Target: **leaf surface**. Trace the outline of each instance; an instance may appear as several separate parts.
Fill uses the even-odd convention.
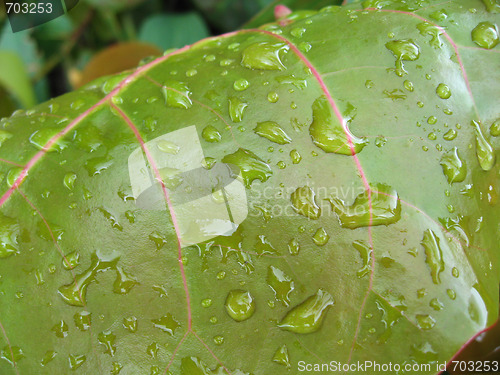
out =
[[[472,40],[471,31],[481,22],[499,23],[496,13],[488,13],[482,2],[469,0],[413,6],[410,2],[375,1],[330,8],[303,16],[289,15],[291,21],[206,39],[141,66],[136,71],[98,80],[81,89],[1,121],[0,275],[1,373],[20,374],[66,372],[84,373],[261,374],[297,374],[299,362],[351,364],[376,358],[378,363],[430,364],[421,374],[437,374],[436,365],[449,360],[470,338],[494,323],[498,315],[499,252],[498,209],[499,180],[498,147],[498,46],[486,50]],[[212,175],[215,171],[230,182],[207,192],[203,188]],[[233,227],[218,217],[217,203],[227,208]]]

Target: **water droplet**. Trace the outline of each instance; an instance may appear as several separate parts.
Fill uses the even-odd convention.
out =
[[[220,133],[214,126],[210,125],[209,125],[204,128],[202,132],[202,136],[204,140],[211,143],[218,142],[220,141],[222,137]]]
[[[472,41],[482,48],[491,49],[495,47],[499,42],[499,34],[497,25],[487,21],[479,23],[472,31],[471,34]]]
[[[441,31],[438,27],[427,22],[424,22],[417,25],[417,29],[419,30],[421,35],[425,36],[427,35],[431,36],[431,39],[429,43],[433,48],[439,48],[443,45],[442,44],[439,37],[441,35]]]
[[[249,189],[253,181],[257,179],[262,182],[267,181],[272,175],[272,171],[269,165],[266,163],[256,155],[250,151],[245,149],[240,148],[234,153],[223,157],[222,162],[235,165],[239,167],[242,178],[246,187]]]
[[[149,235],[149,239],[154,242],[155,245],[157,250],[160,250],[167,242],[164,236],[159,233],[156,230]]]
[[[423,238],[420,244],[424,247],[426,258],[426,262],[430,268],[431,276],[434,284],[441,284],[440,273],[444,270],[445,266],[442,252],[441,248],[439,244],[440,240],[435,234],[432,230],[428,229],[424,233]]]
[[[157,343],[156,342],[152,342],[151,344],[147,346],[146,351],[146,353],[154,359],[157,357],[157,353],[159,349],[159,347]]]
[[[300,246],[299,242],[295,239],[293,239],[289,242],[288,247],[289,253],[292,255],[298,255],[298,254],[300,250]]]
[[[20,235],[20,229],[19,225],[15,220],[4,215],[0,213],[0,259],[9,257],[15,254],[19,253],[19,249],[18,238]]]
[[[482,131],[479,123],[473,120],[471,124],[475,127],[476,141],[476,154],[480,165],[483,170],[487,171],[493,168],[496,159],[494,151],[491,145],[485,137]]]
[[[308,52],[312,49],[312,45],[310,43],[306,42],[300,42],[298,45],[299,50],[306,53]]]
[[[231,318],[238,322],[240,322],[249,319],[253,314],[255,310],[255,301],[250,292],[242,290],[231,290],[228,295],[225,302],[225,307],[227,312]]]
[[[276,122],[272,121],[266,121],[264,122],[259,122],[254,130],[256,134],[278,144],[282,145],[290,143],[291,139],[280,126]]]
[[[75,370],[81,366],[86,360],[86,356],[84,355],[74,355],[70,354],[68,358],[69,360],[69,366],[71,370]]]
[[[204,299],[201,302],[202,307],[207,308],[211,306],[212,304],[212,299],[208,298]]]
[[[418,59],[420,55],[420,51],[418,45],[414,43],[412,39],[405,39],[403,40],[398,40],[390,41],[385,44],[385,47],[391,51],[396,58],[396,65],[395,71],[397,75],[401,77],[407,73],[404,68],[403,61],[414,61]]]
[[[129,292],[134,286],[138,284],[137,280],[125,272],[120,266],[116,267],[117,276],[115,280],[113,285],[113,289],[114,293],[121,294],[125,294]]]
[[[110,372],[111,375],[118,375],[122,369],[124,367],[118,362],[113,362],[112,364],[112,368]]]
[[[393,224],[399,220],[401,216],[401,206],[397,192],[388,185],[378,183],[373,186],[370,191],[366,191],[357,196],[351,206],[346,206],[344,201],[339,198],[329,198],[333,210],[337,213],[342,227],[353,229],[361,227]]]
[[[69,329],[67,324],[62,320],[61,321],[54,325],[51,329],[55,334],[56,336],[60,338],[64,338],[68,335],[68,331]]]
[[[321,246],[326,245],[324,244],[328,243],[330,237],[327,233],[324,228],[319,228],[315,233],[313,236],[313,240],[316,245]]]
[[[101,212],[105,218],[109,221],[112,227],[121,231],[123,230],[123,228],[119,223],[115,216],[111,213],[105,209],[101,207],[100,207],[96,209]]]
[[[441,83],[437,86],[436,91],[437,95],[442,99],[448,99],[451,95],[451,91],[447,85],[443,83]]]
[[[82,273],[76,276],[71,284],[65,285],[59,288],[58,292],[63,301],[72,306],[85,306],[86,294],[88,286],[91,282],[95,281],[95,277],[97,273],[105,271],[111,268],[115,268],[117,262],[119,258],[118,257],[108,260],[99,259],[95,254],[92,254],[90,267]]]
[[[334,299],[330,294],[322,289],[319,289],[316,294],[309,297],[300,304],[291,309],[279,323],[278,327],[284,330],[302,334],[315,332],[320,329],[323,320],[329,307],[334,304]]]
[[[276,77],[276,81],[280,83],[281,84],[291,84],[297,88],[302,90],[306,88],[307,86],[307,81],[308,80],[299,78],[292,74],[293,75],[282,76]]]
[[[206,157],[204,158],[203,158],[201,163],[203,168],[207,170],[209,170],[213,168],[213,167],[216,163],[216,159],[212,157]]]
[[[500,136],[500,118],[498,119],[497,119],[491,124],[490,129],[490,135],[496,137]]]
[[[420,328],[424,330],[428,330],[433,328],[436,322],[434,318],[428,315],[424,314],[417,314],[416,317],[417,323]]]
[[[69,254],[65,255],[65,256],[62,261],[63,265],[63,267],[67,270],[71,270],[78,266],[80,262],[80,254],[77,252],[72,252]]]
[[[458,133],[453,129],[449,129],[443,136],[444,139],[448,141],[455,139]]]
[[[204,61],[208,62],[212,62],[216,60],[216,57],[214,55],[210,54],[203,57]]]
[[[58,353],[52,350],[48,350],[44,355],[40,363],[43,367],[47,365],[49,363],[56,357],[57,354]]]
[[[82,312],[75,313],[73,318],[75,326],[81,331],[85,331],[89,329],[91,325],[91,313],[87,311],[80,311]]]
[[[293,28],[290,32],[291,35],[298,38],[302,37],[306,30],[305,28],[301,27],[295,27],[297,28]]]
[[[77,175],[74,173],[67,173],[64,177],[63,183],[69,190],[73,190],[75,179],[76,181]]]
[[[105,156],[101,157],[97,157],[88,159],[85,163],[85,167],[88,172],[89,176],[93,176],[101,174],[102,172],[106,170],[113,164],[113,163],[112,159],[111,161],[108,156]]]
[[[169,107],[175,108],[188,109],[192,107],[192,102],[190,98],[191,92],[186,84],[182,82],[176,81],[166,81],[164,85],[161,89],[163,96],[165,100],[165,104]]]
[[[170,313],[167,313],[166,315],[160,318],[151,320],[153,323],[154,327],[158,328],[165,332],[170,334],[172,336],[174,335],[175,331],[180,325],[173,317]]]
[[[447,289],[447,293],[449,297],[451,300],[455,300],[456,298],[456,292],[452,289]]]
[[[374,86],[374,82],[371,80],[366,80],[365,85],[366,88],[372,88]]]
[[[198,73],[196,69],[190,69],[186,71],[186,76],[188,77],[192,77],[196,75]]]
[[[367,243],[361,240],[357,240],[352,243],[353,247],[358,251],[361,257],[362,261],[362,267],[357,272],[357,277],[361,278],[369,274],[371,270],[372,258],[372,251]]]
[[[290,196],[292,206],[296,212],[302,215],[311,219],[318,219],[321,214],[321,210],[316,201],[315,196],[315,192],[308,186],[298,187]]]
[[[216,345],[220,345],[224,344],[224,337],[219,335],[218,335],[214,337],[214,344]]]
[[[294,149],[295,150],[290,151],[290,155],[293,164],[299,164],[302,158],[298,151]]]
[[[267,96],[268,101],[272,103],[276,103],[279,99],[279,97],[278,93],[274,92],[269,92]]]
[[[283,345],[279,348],[278,348],[274,355],[272,359],[272,361],[284,366],[288,368],[290,368],[290,364],[288,350],[286,346],[287,345]]]
[[[447,178],[448,183],[451,184],[455,182],[463,182],[467,174],[467,170],[465,162],[461,159],[456,146],[453,149],[443,154],[441,158],[440,163],[443,169],[443,172]]]
[[[248,105],[248,104],[236,97],[230,97],[229,100],[229,113],[230,117],[233,122],[240,122],[242,121],[244,112]]]
[[[434,116],[429,116],[427,120],[427,123],[431,125],[433,125],[437,123],[437,118]]]
[[[405,89],[411,92],[413,92],[414,91],[414,87],[412,82],[408,80],[405,80],[403,84]]]
[[[138,323],[137,322],[137,318],[133,316],[122,319],[124,320],[123,321],[123,327],[125,328],[132,333],[134,333],[137,331],[137,327]]]
[[[377,136],[375,140],[375,145],[380,148],[381,147],[383,147],[387,142],[387,138],[386,138],[383,136]]]
[[[30,143],[40,150],[46,150],[47,152],[51,152],[56,151],[60,152],[68,146],[68,142],[61,138],[59,138],[46,149],[45,145],[49,142],[55,137],[59,137],[58,135],[61,129],[48,128],[44,128],[34,132],[29,139]]]
[[[113,357],[116,351],[116,346],[114,346],[116,340],[116,336],[110,331],[104,331],[98,334],[98,341],[106,347],[105,351],[103,352],[108,354]]]
[[[350,106],[348,116],[340,123],[333,113],[333,109],[325,96],[322,96],[314,101],[312,109],[313,111],[313,121],[310,126],[309,131],[314,144],[327,153],[336,153],[346,155],[350,155],[360,152],[366,144],[366,140],[355,137],[348,128],[348,124],[353,119],[352,114],[354,111],[354,107]]]
[[[180,146],[172,142],[165,140],[161,140],[156,143],[158,150],[162,151],[162,152],[174,155],[178,154],[180,150]]]
[[[233,85],[233,88],[237,91],[242,91],[246,90],[249,86],[250,84],[248,81],[248,80],[242,78],[237,80],[236,80]]]
[[[286,69],[281,60],[284,54],[289,50],[289,46],[283,43],[258,42],[250,45],[244,49],[241,63],[245,68],[264,70],[284,70]]]
[[[268,284],[274,292],[276,300],[282,302],[285,306],[289,306],[290,301],[289,297],[290,293],[294,290],[294,283],[292,279],[279,269],[273,266],[269,266],[268,270],[267,279]]]

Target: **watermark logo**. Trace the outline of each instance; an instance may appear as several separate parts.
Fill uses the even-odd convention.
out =
[[[76,6],[79,0],[19,0],[15,1],[9,0],[4,0],[5,11],[7,15],[13,32],[17,32],[35,27],[50,21],[60,16],[69,11]]]
[[[239,168],[233,165],[224,163],[216,163],[210,169],[201,167],[201,162],[205,159],[198,134],[195,126],[191,126],[160,136],[146,143],[145,146],[154,162],[168,193],[172,211],[180,231],[181,243],[183,247],[206,241],[220,235],[231,235],[248,215],[248,207],[246,191],[241,179]],[[167,206],[165,194],[142,148],[139,147],[132,152],[128,160],[129,173],[133,194],[138,208],[149,210],[167,210]]]

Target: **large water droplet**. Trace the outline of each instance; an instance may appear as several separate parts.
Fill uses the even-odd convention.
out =
[[[324,228],[320,227],[322,228],[317,229],[317,230],[313,236],[313,241],[316,245],[321,246],[323,246],[328,243],[330,237],[327,233]]]
[[[286,345],[283,345],[279,348],[278,348],[274,355],[272,359],[272,361],[284,366],[288,368],[290,368],[290,363],[288,351]]]
[[[233,85],[233,88],[237,91],[242,91],[246,90],[249,86],[250,84],[248,81],[248,80],[242,78],[237,80],[236,80]]]
[[[441,32],[438,27],[427,22],[424,22],[417,25],[417,29],[421,32],[419,33],[424,36],[429,35],[431,36],[431,39],[429,43],[433,48],[439,48],[442,46],[442,42],[441,42],[439,37],[441,34]]]
[[[284,330],[302,334],[315,332],[320,329],[323,320],[329,307],[334,304],[334,299],[330,294],[322,289],[319,289],[316,294],[309,297],[305,301],[291,309],[279,323],[278,327]]]
[[[254,132],[260,136],[265,138],[271,141],[281,145],[290,143],[291,139],[286,133],[276,122],[272,121],[266,121],[264,122],[259,122],[254,130]]]
[[[442,99],[448,99],[451,95],[451,91],[447,85],[443,83],[441,83],[437,86],[436,91],[437,95]]]
[[[174,81],[167,81],[161,89],[163,95],[167,106],[175,108],[188,109],[192,106],[192,102],[190,98],[191,92],[186,84],[182,82]]]
[[[40,150],[45,150],[48,152],[58,151],[59,152],[63,150],[68,146],[68,142],[60,138],[47,149],[45,149],[45,145],[54,137],[56,137],[61,130],[62,129],[44,128],[34,132],[29,138],[30,142]]]
[[[220,133],[214,126],[210,125],[209,125],[204,128],[202,132],[202,136],[204,140],[211,143],[218,142],[220,141],[222,137]]]
[[[449,184],[456,182],[463,182],[467,174],[467,170],[465,162],[461,159],[456,146],[453,149],[442,155],[440,162],[444,173],[447,178]]]
[[[486,138],[483,133],[480,125],[477,121],[472,121],[472,125],[475,127],[476,141],[476,154],[480,165],[483,170],[487,171],[493,168],[496,159],[494,151],[491,145]]]
[[[284,54],[289,50],[289,46],[283,43],[258,42],[250,45],[244,49],[241,63],[245,68],[264,70],[284,70],[286,69],[281,60]]]
[[[385,44],[385,47],[391,51],[396,58],[396,65],[395,71],[398,76],[402,76],[408,73],[406,71],[404,68],[403,61],[414,61],[418,59],[420,55],[420,51],[418,45],[414,43],[412,39],[406,39],[402,40],[398,40],[390,41]]]
[[[267,279],[266,281],[273,291],[274,291],[276,300],[282,302],[285,306],[289,306],[290,301],[289,297],[290,293],[294,290],[294,283],[292,279],[279,269],[273,266],[269,266],[268,270]]]
[[[497,25],[487,21],[479,23],[472,31],[471,34],[472,41],[481,47],[487,49],[491,49],[495,47],[499,42],[499,34]]]
[[[61,338],[65,338],[68,334],[69,328],[67,324],[62,320],[55,325],[50,329],[54,332],[57,337]]]
[[[357,153],[361,151],[367,143],[366,140],[355,137],[348,128],[349,123],[353,117],[350,113],[354,112],[354,107],[351,106],[346,117],[342,119],[342,124],[335,116],[331,105],[325,96],[320,96],[313,104],[313,121],[310,126],[309,131],[314,144],[327,153],[335,153],[347,155],[352,155],[352,152]]]
[[[375,302],[377,309],[383,313],[381,320],[384,325],[385,329],[383,333],[378,337],[377,341],[380,343],[384,343],[391,337],[392,333],[392,328],[402,316],[402,311],[408,309],[404,303],[404,299],[402,296],[390,301],[391,303],[388,302],[388,297],[392,297],[392,295],[388,295],[383,298],[377,296]]]
[[[362,267],[357,272],[357,277],[361,278],[369,274],[371,270],[372,256],[372,251],[367,243],[361,240],[357,240],[352,243],[353,247],[358,251],[361,257],[362,261]]]
[[[138,284],[137,280],[133,277],[126,273],[121,267],[117,266],[116,268],[117,276],[113,285],[113,291],[118,294],[125,294],[129,292],[134,286]]]
[[[116,347],[114,344],[116,340],[116,335],[115,335],[110,331],[104,331],[98,334],[98,341],[106,347],[105,351],[103,352],[108,354],[113,357],[116,351]]]
[[[85,331],[89,329],[91,325],[91,313],[87,311],[80,311],[82,312],[75,313],[74,318],[73,316],[75,326],[81,331]]]
[[[75,280],[73,283],[63,286],[58,289],[58,293],[67,304],[74,306],[84,306],[86,303],[86,294],[89,284],[94,281],[97,273],[105,271],[111,268],[115,268],[117,262],[119,258],[118,257],[108,260],[99,259],[95,254],[92,254],[90,267],[84,273],[75,276]]]
[[[368,226],[387,225],[397,222],[401,216],[401,205],[396,191],[388,185],[377,183],[371,187],[371,191],[366,191],[357,196],[351,206],[346,206],[345,202],[339,198],[333,197],[329,199],[332,207],[337,214],[339,218],[341,226],[352,229]]]
[[[269,165],[252,152],[248,150],[240,148],[234,153],[226,156],[221,160],[225,163],[236,165],[239,169],[245,185],[249,189],[253,181],[257,179],[262,182],[267,181],[272,175],[272,171]]]
[[[426,262],[430,269],[432,279],[435,284],[441,284],[440,276],[440,272],[444,271],[445,266],[442,252],[441,248],[439,244],[440,240],[431,229],[427,229],[424,233],[421,243],[424,248],[426,257]]]
[[[434,327],[434,326],[436,322],[434,318],[429,315],[425,314],[417,314],[416,317],[417,323],[420,328],[424,330],[428,330]]]
[[[298,187],[290,196],[292,206],[296,212],[302,215],[311,219],[318,219],[321,215],[321,209],[318,205],[315,198],[315,192],[308,186]]]
[[[225,302],[225,307],[227,312],[231,318],[238,322],[240,322],[249,319],[253,314],[255,310],[255,301],[250,292],[242,290],[231,290],[228,295]]]
[[[244,112],[248,105],[248,104],[244,102],[240,99],[236,97],[230,97],[229,100],[229,113],[230,117],[233,122],[240,122],[242,121]]]
[[[175,331],[180,325],[173,317],[170,313],[167,313],[167,314],[160,318],[151,320],[153,323],[154,327],[158,328],[165,332],[170,334],[172,336],[174,335]]]
[[[81,366],[86,360],[86,356],[84,355],[76,355],[70,354],[68,358],[69,358],[69,366],[71,370],[75,370]]]
[[[15,220],[4,215],[0,213],[0,259],[9,257],[14,254],[19,253],[19,249],[18,238],[20,234],[20,230],[19,225]]]

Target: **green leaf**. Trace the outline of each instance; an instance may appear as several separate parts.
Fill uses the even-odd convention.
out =
[[[139,40],[153,44],[164,50],[171,48],[179,48],[194,42],[209,35],[208,29],[203,20],[197,13],[191,12],[186,13],[172,14],[159,14],[147,18],[141,27],[139,33]]]
[[[498,124],[500,72],[497,68],[499,46],[480,48],[471,33],[482,22],[498,23],[498,17],[477,0],[440,3],[373,1],[358,4],[290,15],[280,23],[210,38],[148,62],[131,72],[98,79],[83,88],[0,121],[0,374],[75,373],[270,374],[299,374],[301,364],[376,362],[406,365],[423,364],[419,374],[437,374],[467,341],[497,321],[500,253],[498,223],[500,176]]]
[[[16,53],[8,51],[0,51],[0,85],[4,87],[9,92],[20,102],[23,107],[28,108],[32,106],[36,103],[33,87],[24,63]]]

